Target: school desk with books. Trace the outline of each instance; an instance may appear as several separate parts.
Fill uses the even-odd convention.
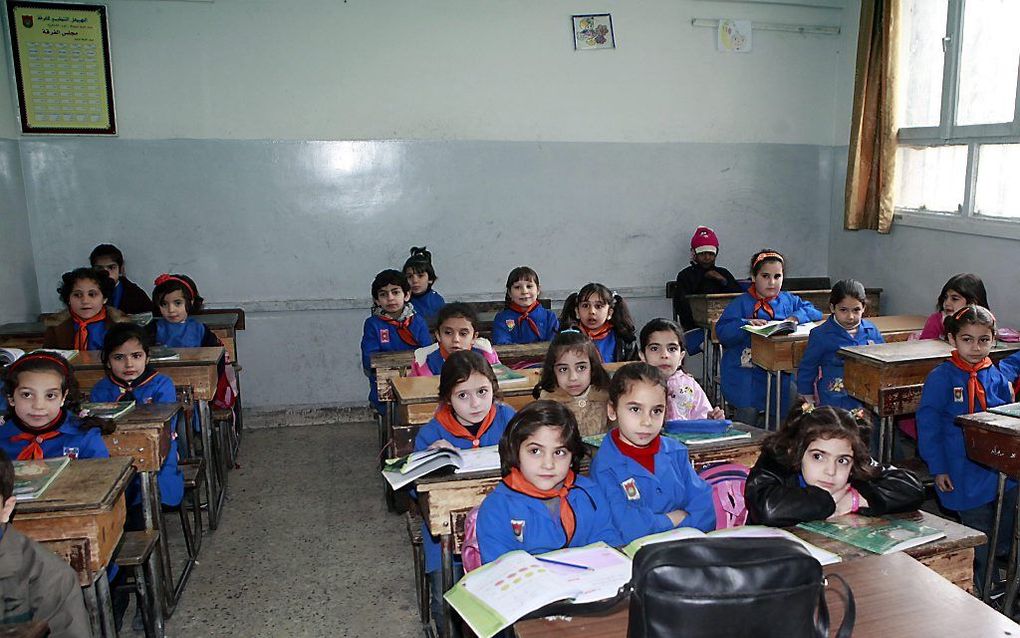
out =
[[[853,632],[854,638],[930,638],[934,636],[1000,638],[1016,636],[1017,624],[949,582],[905,553],[887,555],[876,555],[823,567],[824,575],[837,574],[846,579],[854,594],[856,605],[856,620]],[[561,616],[524,620],[513,625],[517,638],[627,638],[629,604],[625,600],[609,614]],[[844,614],[844,599],[830,588],[825,592],[832,626],[838,625]]]
[[[763,430],[740,423],[732,423],[723,432],[715,434],[697,433],[669,433],[663,434],[688,445],[690,457],[698,472],[709,464],[726,462],[739,463],[748,467],[753,467],[760,453],[762,440],[767,436]],[[584,443],[595,450],[600,447],[605,434],[584,437]]]
[[[892,452],[893,416],[916,413],[925,378],[936,367],[949,358],[953,349],[949,344],[938,340],[913,340],[900,342],[841,348],[838,352],[844,359],[844,384],[848,394],[866,405],[880,417],[879,460],[888,463],[891,459]],[[989,354],[994,363],[1020,350],[1020,343],[997,342]]]

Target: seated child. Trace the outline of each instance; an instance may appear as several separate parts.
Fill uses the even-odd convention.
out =
[[[551,341],[559,330],[559,321],[554,312],[540,305],[539,298],[541,290],[538,274],[529,266],[518,266],[509,273],[506,284],[505,309],[495,315],[492,329],[493,343],[497,345],[512,344],[525,344],[544,341]]]
[[[739,293],[744,291],[732,274],[726,269],[715,265],[719,249],[719,242],[714,230],[701,225],[696,230],[691,239],[690,265],[677,274],[673,300],[674,314],[685,332],[698,328],[695,323],[687,296],[692,295]],[[701,342],[696,343],[692,341],[688,346],[693,355],[700,352]]]
[[[597,349],[590,339],[579,330],[569,329],[560,332],[552,341],[546,355],[540,379],[533,391],[534,399],[551,399],[568,407],[575,416],[581,437],[605,433],[608,429],[607,407],[610,378],[603,366]]]
[[[378,396],[375,374],[371,367],[371,355],[377,352],[388,352],[414,349],[432,344],[426,322],[409,302],[411,296],[409,282],[402,272],[390,269],[378,273],[372,283],[371,290],[374,303],[371,315],[365,320],[361,346],[363,370],[370,381],[369,400],[380,414],[385,413],[385,407]]]
[[[198,293],[197,286],[188,275],[163,273],[154,282],[152,312],[154,317],[148,326],[153,343],[171,348],[217,347],[223,345],[217,336],[203,323],[191,316],[201,312],[204,300]]]
[[[172,379],[157,372],[148,365],[150,343],[147,333],[143,328],[132,323],[123,323],[114,327],[107,334],[101,357],[107,373],[91,391],[90,400],[96,402],[134,401],[140,405],[156,403],[177,403],[176,391]],[[178,444],[176,432],[173,432],[166,458],[157,476],[161,500],[164,505],[173,507],[180,504],[184,493],[183,476],[178,466]]]
[[[127,314],[139,314],[151,312],[152,304],[148,295],[138,286],[127,278],[123,254],[117,247],[111,244],[100,244],[93,249],[89,257],[92,268],[104,270],[115,283],[113,291],[109,299],[109,305]]]
[[[4,374],[4,393],[10,407],[6,421],[0,427],[0,449],[18,460],[33,460],[63,456],[85,459],[92,458],[109,458],[109,453],[98,426],[104,426],[103,420],[91,419],[84,421],[77,416],[80,396],[77,382],[68,362],[58,354],[47,352],[33,352],[22,357],[9,365]]]
[[[576,327],[586,334],[595,344],[602,358],[603,364],[638,360],[638,345],[635,326],[626,303],[621,297],[604,285],[597,283],[588,283],[577,293],[569,295],[565,301],[559,322],[565,326]]]
[[[437,312],[435,335],[437,342],[429,346],[415,349],[410,376],[432,376],[440,374],[444,362],[451,353],[462,350],[470,349],[480,353],[491,365],[500,363],[497,355],[489,341],[478,336],[478,318],[473,309],[465,303],[455,302],[444,306]]]
[[[849,410],[861,408],[863,404],[846,393],[843,379],[844,359],[836,353],[843,347],[884,343],[884,339],[874,324],[862,317],[867,304],[864,285],[853,279],[837,281],[832,289],[829,300],[831,314],[828,319],[809,333],[807,345],[799,365],[797,375],[797,389],[802,398],[809,403],[839,407]]]
[[[659,318],[651,321],[643,327],[640,334],[641,360],[658,368],[667,380],[667,399],[666,420],[688,420],[721,419],[725,417],[723,410],[717,407],[713,408],[703,390],[695,379],[684,370],[683,363],[686,353],[684,334],[675,322]]]
[[[66,305],[70,316],[54,326],[46,327],[43,338],[43,347],[67,350],[101,350],[106,331],[114,324],[124,320],[124,315],[118,310],[107,305],[114,288],[114,284],[105,271],[82,267],[62,274],[62,283],[58,288],[58,293],[62,302]]]
[[[503,480],[484,500],[478,512],[477,527],[478,543],[483,562],[489,562],[510,551],[523,550],[535,554],[602,541],[614,546],[623,544],[613,523],[609,505],[602,491],[591,478],[578,474],[585,449],[572,412],[559,402],[541,400],[529,404],[513,417],[499,443]]]
[[[666,381],[659,370],[645,363],[630,363],[617,370],[612,379],[609,391],[608,417],[617,424],[604,439],[592,462],[590,475],[602,487],[609,501],[614,522],[621,533],[623,544],[640,537],[681,527],[695,527],[704,531],[714,530],[716,520],[711,487],[698,476],[693,467],[686,447],[675,439],[660,437],[666,410]]]
[[[442,447],[456,449],[467,449],[498,444],[508,423],[514,415],[513,408],[498,401],[501,397],[497,380],[491,367],[482,355],[470,350],[462,350],[451,354],[442,368],[438,392],[439,406],[433,419],[419,430],[415,440],[414,451]],[[427,521],[422,522],[426,572],[430,575],[432,612],[438,627],[444,617],[443,612],[440,545],[428,528]]]
[[[816,407],[806,403],[795,408],[778,431],[768,435],[762,445],[762,452],[750,473],[745,488],[745,500],[748,511],[748,523],[785,527],[808,521],[821,520],[854,512],[870,516],[915,510],[924,502],[924,489],[917,477],[908,471],[889,466],[881,466],[872,460],[860,425],[850,412],[838,407]]]
[[[916,416],[919,452],[935,479],[935,493],[942,506],[957,513],[962,523],[990,535],[993,527],[998,475],[994,470],[970,460],[966,454],[962,428],[955,424],[955,417],[1003,405],[1012,401],[1010,383],[1014,380],[994,365],[988,355],[995,342],[995,319],[991,312],[981,306],[965,305],[946,318],[945,326],[950,345],[954,347],[951,358],[933,369],[926,378]],[[996,553],[997,557],[1004,555],[1010,550],[1015,508],[1016,482],[1009,481]],[[980,584],[987,562],[987,544],[975,549],[975,580]]]
[[[411,289],[411,298],[410,302],[427,323],[431,326],[439,311],[445,304],[445,299],[432,288],[437,278],[432,262],[432,253],[423,246],[410,248],[410,256],[405,262],[402,270],[407,278]]]
[[[928,317],[920,334],[920,339],[939,339],[946,340],[947,336],[944,327],[944,319],[966,305],[975,305],[986,308],[990,308],[985,287],[981,278],[974,274],[968,273],[961,273],[950,278],[942,288],[936,304],[936,311]]]
[[[0,511],[0,589],[3,593],[3,607],[0,611],[0,625],[41,621],[47,623],[51,638],[91,638],[91,628],[77,574],[66,562],[52,551],[25,536],[8,523],[16,505],[16,498],[13,494],[15,479],[13,464],[8,456],[0,449],[0,497],[2,504]]]

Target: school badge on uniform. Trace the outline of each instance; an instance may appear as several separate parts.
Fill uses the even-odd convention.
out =
[[[959,403],[963,403],[965,398],[964,387],[954,387],[953,392],[954,402]]]
[[[71,459],[77,459],[81,448],[75,447],[63,447],[63,456],[67,456]]]
[[[511,526],[514,536],[518,542],[524,542],[524,536],[525,520],[515,520],[511,519]]]
[[[381,344],[390,344],[390,333],[388,328],[381,328],[379,331],[379,336]]]
[[[641,497],[634,478],[630,478],[620,484],[625,492],[627,499],[632,501],[635,500],[639,500]]]
[[[511,319],[508,319],[504,321],[506,325],[508,330],[513,330],[515,326],[515,320]]]

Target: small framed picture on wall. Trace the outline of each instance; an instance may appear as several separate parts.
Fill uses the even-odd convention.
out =
[[[572,18],[574,45],[575,50],[614,49],[615,45],[611,14],[598,14],[574,15]]]

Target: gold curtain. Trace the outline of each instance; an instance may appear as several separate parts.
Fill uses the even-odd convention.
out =
[[[848,230],[868,229],[887,234],[891,228],[894,210],[893,196],[896,150],[896,98],[898,30],[900,13],[899,0],[862,0],[855,78],[855,85],[846,186],[844,228]]]

